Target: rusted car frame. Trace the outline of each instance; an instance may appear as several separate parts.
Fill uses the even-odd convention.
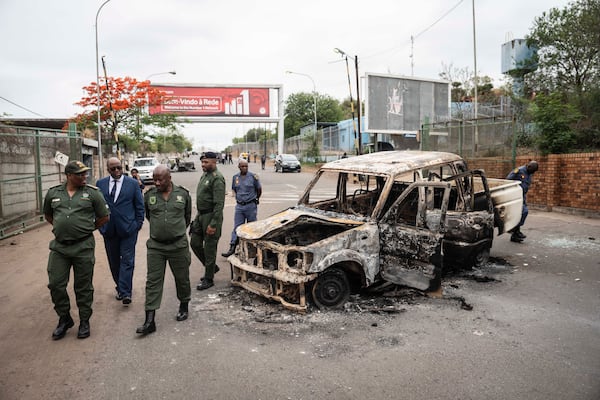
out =
[[[390,282],[427,291],[438,290],[445,263],[460,263],[464,265],[479,265],[487,260],[493,237],[494,225],[509,219],[494,222],[501,217],[492,203],[492,195],[483,171],[469,171],[460,156],[448,153],[406,151],[378,153],[339,160],[325,165],[317,172],[296,206],[262,220],[240,226],[237,231],[240,241],[235,254],[228,258],[233,270],[232,283],[265,297],[281,302],[285,307],[300,311],[307,310],[309,298],[321,308],[337,307],[344,303],[351,291],[385,282]],[[520,194],[512,185],[502,186],[511,200],[511,222]]]

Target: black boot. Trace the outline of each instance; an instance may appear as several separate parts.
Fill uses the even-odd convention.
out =
[[[71,314],[64,316],[59,317],[59,322],[56,328],[53,332],[52,336],[53,340],[57,340],[62,339],[65,335],[68,329],[74,326],[74,322],[70,315]]]
[[[516,236],[522,239],[525,239],[527,236],[523,234],[520,230],[520,228],[516,228],[515,232]]]
[[[176,317],[176,320],[179,321],[183,321],[187,319],[188,317],[188,302],[181,302],[179,307],[179,311]]]
[[[144,324],[136,329],[136,333],[140,334],[145,335],[152,333],[156,331],[155,320],[154,322],[155,314],[155,310],[146,310],[146,315]]]
[[[90,327],[89,320],[81,320],[77,336],[77,338],[82,339],[86,338],[90,336]]]
[[[236,244],[234,243],[235,244],[230,244],[230,247],[228,251],[224,253],[221,253],[222,256],[226,258],[230,256],[235,253]]]

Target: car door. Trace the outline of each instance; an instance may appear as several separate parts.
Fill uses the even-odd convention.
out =
[[[437,290],[440,284],[443,267],[442,247],[445,230],[446,216],[451,185],[447,182],[417,182],[408,186],[378,222],[380,246],[380,272],[383,279],[396,284],[408,286],[421,290]]]

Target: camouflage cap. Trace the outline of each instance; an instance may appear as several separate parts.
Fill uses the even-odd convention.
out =
[[[65,167],[65,174],[78,174],[89,170],[92,169],[88,167],[80,161],[70,161]]]

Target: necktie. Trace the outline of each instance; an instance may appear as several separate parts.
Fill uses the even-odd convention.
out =
[[[110,197],[114,202],[117,186],[117,180],[113,180],[113,184],[112,188],[110,192]]]

